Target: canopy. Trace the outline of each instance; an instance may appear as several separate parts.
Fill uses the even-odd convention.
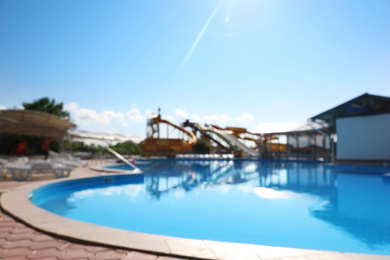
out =
[[[31,110],[0,110],[0,133],[13,134],[36,136],[61,137],[67,134],[68,129],[75,127],[77,126],[69,121],[54,115],[43,112]]]
[[[366,93],[362,95],[335,107],[313,117],[309,120],[314,121],[321,120],[326,122],[333,127],[335,119],[343,117],[370,115],[388,113],[390,113],[390,98],[388,97],[373,95]]]
[[[94,132],[82,130],[71,130],[73,131],[69,131],[69,135],[73,138],[90,139],[108,141],[112,141],[123,142],[131,140],[134,140],[134,137],[131,137],[125,136],[121,134],[115,134],[99,132]]]

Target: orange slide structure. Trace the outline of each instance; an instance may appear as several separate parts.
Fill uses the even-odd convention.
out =
[[[176,153],[185,153],[190,151],[191,147],[197,143],[197,139],[194,133],[188,131],[182,127],[175,125],[170,122],[162,119],[160,114],[154,118],[148,119],[147,126],[147,138],[140,143],[140,149],[144,152],[146,156],[157,155],[167,156],[169,158],[174,158],[176,155]],[[172,127],[188,137],[189,140],[177,138],[160,138],[160,124],[165,124]]]

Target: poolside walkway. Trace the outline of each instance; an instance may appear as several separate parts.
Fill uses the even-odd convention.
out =
[[[31,260],[35,259],[40,260],[101,260],[105,259],[120,260],[166,260],[183,259],[177,258],[162,256],[134,251],[122,250],[105,247],[77,243],[53,237],[37,231],[19,222],[7,215],[2,211],[0,211],[0,259],[7,260],[18,260],[27,259]]]

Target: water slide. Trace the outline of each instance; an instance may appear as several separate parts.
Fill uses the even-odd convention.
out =
[[[157,117],[157,120],[154,122],[160,123],[164,123],[171,126],[176,129],[184,133],[190,137],[191,137],[191,141],[190,139],[188,142],[189,145],[193,145],[197,143],[197,138],[193,133],[188,131],[182,127],[176,125],[166,120],[161,119],[161,117]]]
[[[238,147],[238,149],[243,151],[246,154],[250,156],[259,156],[259,153],[253,149],[250,148],[241,142],[235,135],[231,134],[226,131],[222,129],[217,129],[216,127],[210,126],[209,125],[209,129],[214,132],[220,136],[221,136],[225,139],[223,140],[227,140],[227,143],[231,144],[235,149],[235,151]]]
[[[203,127],[198,124],[189,122],[189,120],[187,120],[182,124],[184,128],[185,127],[191,127],[193,130],[198,131],[205,137],[212,141],[220,148],[224,150],[229,153],[230,153],[234,150],[230,144],[227,145],[214,138],[210,133],[215,133],[207,127]],[[223,140],[227,143],[228,140]]]
[[[140,143],[140,148],[145,154],[147,156],[155,154],[160,155],[165,155],[170,158],[174,158],[176,155],[176,153],[182,153],[189,152],[192,146],[197,143],[197,139],[194,133],[188,131],[182,127],[176,125],[166,120],[161,119],[160,114],[154,118],[148,119],[147,126],[147,138]],[[167,138],[161,138],[160,133],[160,124],[165,124],[177,130],[187,136],[190,139],[188,140],[177,138],[169,138],[169,134],[167,130]]]

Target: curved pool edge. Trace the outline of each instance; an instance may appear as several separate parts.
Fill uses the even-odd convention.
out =
[[[179,238],[128,231],[96,225],[63,217],[47,211],[38,207],[31,203],[28,197],[30,192],[43,186],[54,183],[64,181],[64,178],[55,180],[38,182],[21,186],[6,192],[1,195],[0,202],[2,209],[19,220],[40,231],[60,237],[107,246],[153,253],[164,255],[168,255],[204,259],[281,259],[295,257],[309,257],[314,260],[327,258],[328,259],[360,259],[390,259],[390,256],[374,255],[363,255],[351,253],[346,253],[312,250],[266,246],[213,241]],[[70,178],[66,180],[75,179],[85,179],[85,177],[80,178]]]
[[[138,171],[134,170],[129,171],[127,170],[123,170],[113,169],[105,168],[106,165],[102,165],[104,166],[89,166],[89,168],[95,171],[102,172],[110,173],[123,174],[135,174],[139,173]]]

